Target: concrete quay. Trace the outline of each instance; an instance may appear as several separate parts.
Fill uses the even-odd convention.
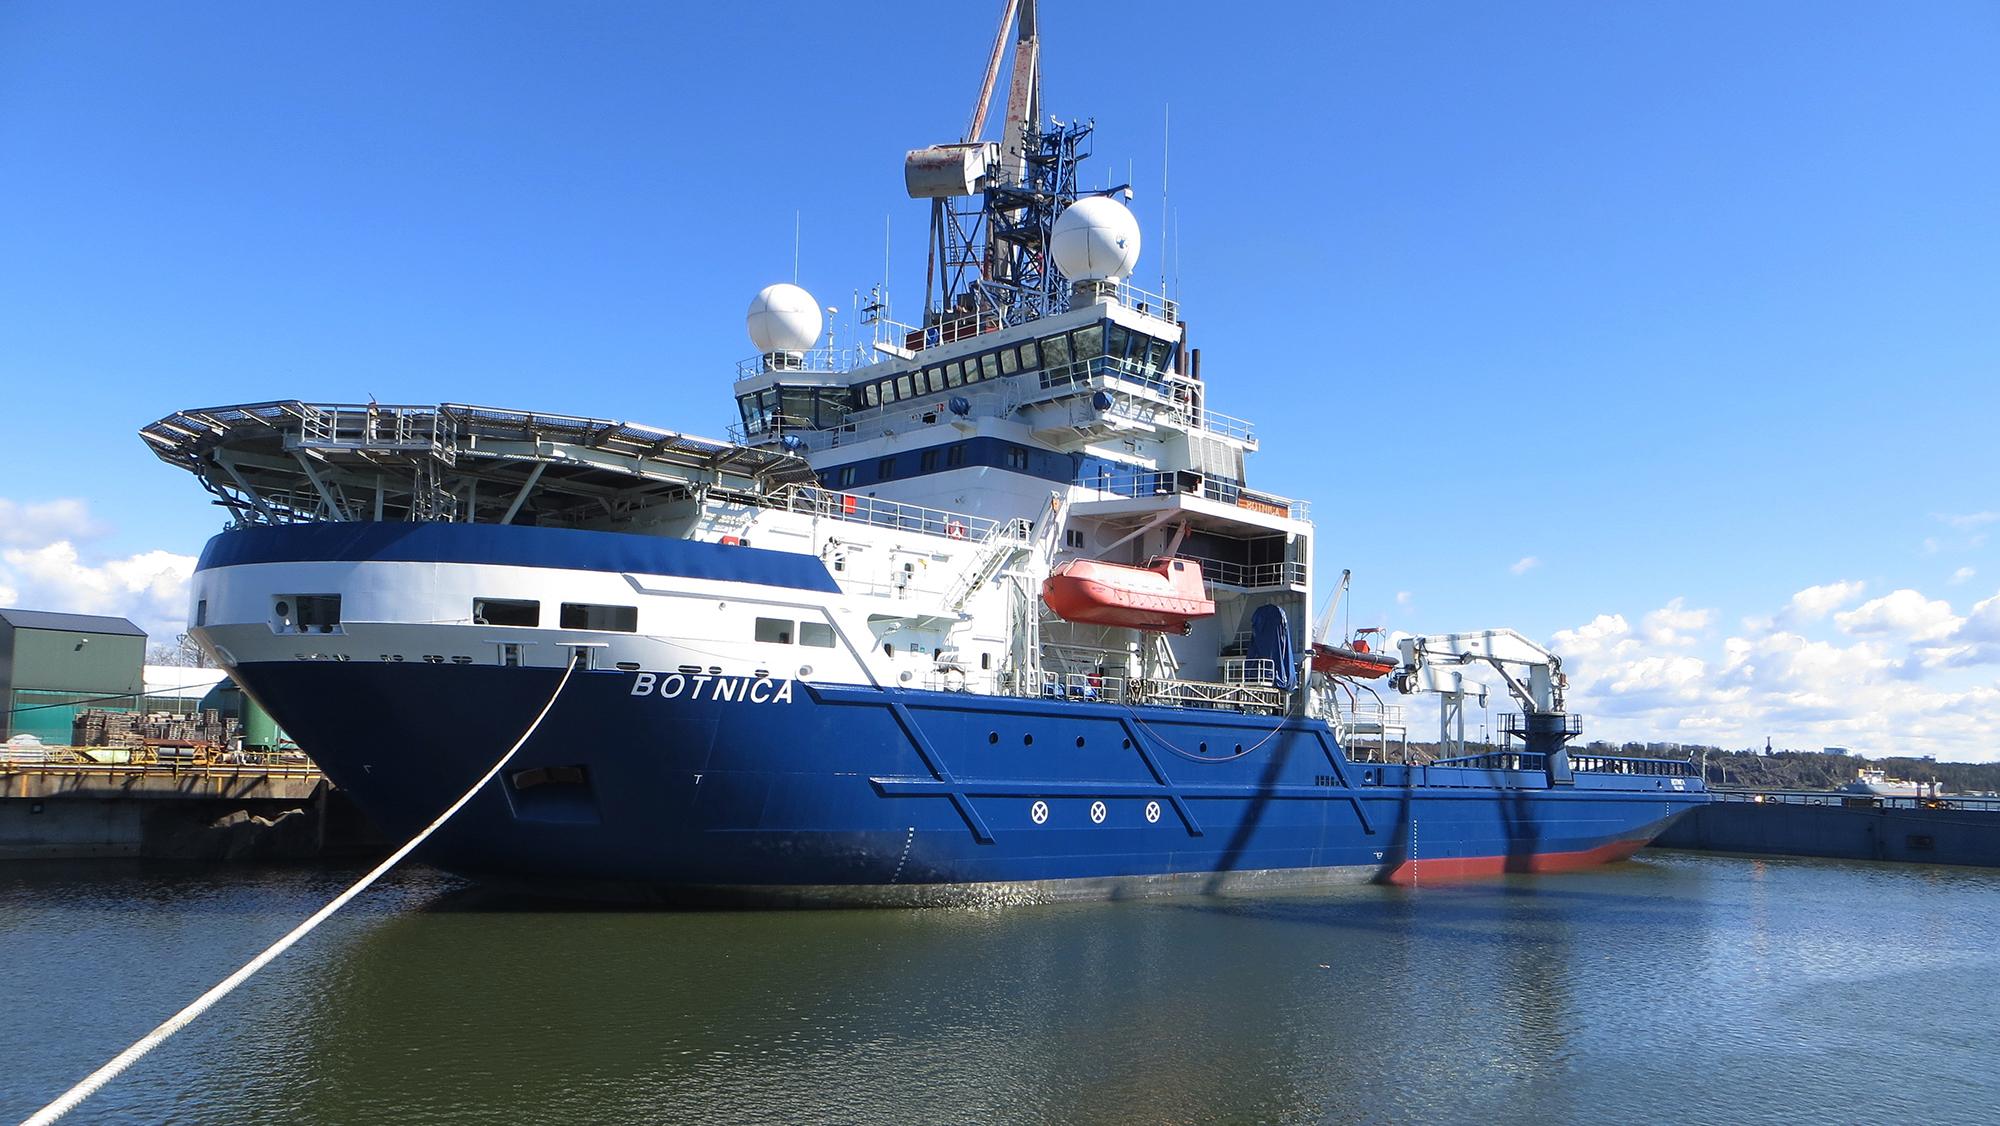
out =
[[[311,767],[27,764],[0,764],[0,861],[37,859],[136,858],[203,860],[294,859],[365,855],[387,851],[387,846],[340,791]]]

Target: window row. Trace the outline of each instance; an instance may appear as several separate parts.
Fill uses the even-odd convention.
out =
[[[1118,325],[1101,322],[1074,330],[853,387],[852,408],[858,410],[895,403],[1021,372],[1042,370],[1065,375],[1102,357],[1118,361],[1120,369],[1148,378],[1159,378],[1169,369],[1174,349],[1173,343],[1134,332]]]
[[[975,464],[990,464],[1027,473],[1030,463],[1030,450],[1024,446],[1007,446],[994,461],[982,462],[974,459],[965,443],[916,451],[917,465],[913,474],[908,469],[909,453],[882,458],[875,462],[873,479],[863,480],[863,466],[847,466],[826,472],[823,478],[829,488],[848,490],[864,485],[893,480],[900,476],[918,476]]]
[[[747,433],[762,433],[769,430],[822,429],[840,426],[851,408],[852,392],[847,388],[773,386],[739,397],[739,410]]]
[[[601,604],[560,603],[557,628],[581,630],[637,632],[637,607]],[[499,626],[538,627],[541,623],[541,603],[537,600],[475,598],[473,604],[473,622],[478,625]]]
[[[833,627],[829,623],[806,621],[796,623],[790,620],[759,617],[755,621],[755,640],[762,643],[795,644],[812,647],[833,648],[835,644]]]

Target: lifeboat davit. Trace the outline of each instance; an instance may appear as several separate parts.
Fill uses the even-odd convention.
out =
[[[1138,567],[1074,558],[1056,566],[1043,584],[1042,597],[1051,610],[1066,621],[1165,632],[1185,632],[1193,619],[1215,615],[1215,603],[1207,598],[1200,563],[1188,559],[1163,559]]]
[[[1349,647],[1334,646],[1326,643],[1313,644],[1312,663],[1313,671],[1328,675],[1367,679],[1379,678],[1394,670],[1400,664],[1395,658],[1372,652],[1366,638],[1356,637]],[[1378,632],[1371,629],[1360,632]]]

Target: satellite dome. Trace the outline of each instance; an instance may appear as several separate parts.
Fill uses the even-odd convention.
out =
[[[807,351],[815,345],[823,330],[822,313],[814,298],[801,287],[786,282],[769,286],[760,291],[750,305],[746,318],[746,327],[755,348],[761,354]]]
[[[1071,281],[1082,282],[1128,277],[1136,265],[1140,250],[1140,228],[1134,216],[1124,205],[1109,197],[1093,196],[1077,200],[1058,216],[1053,227],[1051,249],[1058,266]]]

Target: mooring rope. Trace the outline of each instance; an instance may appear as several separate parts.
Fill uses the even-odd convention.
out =
[[[22,1123],[21,1126],[44,1126],[57,1120],[207,1010],[378,880],[450,819],[504,768],[537,730],[561,694],[578,662],[573,659],[544,707],[518,740],[477,782],[438,817],[364,877],[256,957]]]
[[[1130,704],[1125,704],[1126,709],[1136,723],[1147,731],[1163,745],[1176,754],[1191,761],[1214,763],[1233,761],[1255,752],[1285,729],[1290,717],[1281,715],[1279,724],[1255,744],[1248,748],[1228,755],[1212,756],[1187,752],[1174,744],[1145,722]]]

